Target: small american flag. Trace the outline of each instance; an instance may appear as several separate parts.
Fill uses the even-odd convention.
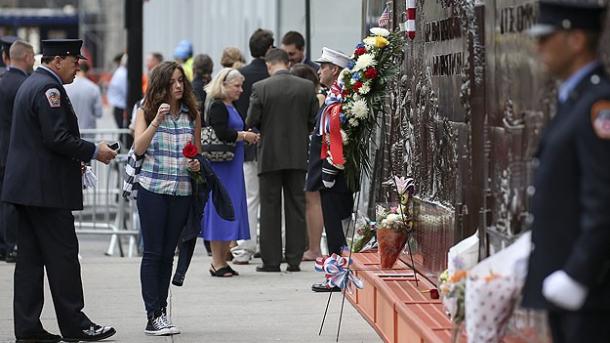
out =
[[[389,24],[390,20],[390,10],[388,5],[386,4],[382,13],[378,20],[378,26],[383,28],[387,28]]]

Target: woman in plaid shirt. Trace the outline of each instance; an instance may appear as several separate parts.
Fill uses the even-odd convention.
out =
[[[137,200],[137,204],[141,222],[144,245],[144,251],[141,266],[141,281],[142,293],[148,318],[145,333],[151,335],[168,335],[180,333],[178,329],[170,322],[166,314],[167,299],[174,254],[182,229],[186,222],[191,201],[191,182],[187,169],[198,171],[200,167],[197,159],[187,160],[182,153],[183,146],[192,141],[200,151],[201,122],[191,85],[186,79],[184,71],[177,63],[168,61],[160,64],[152,71],[144,102],[136,117],[134,148],[136,155],[145,155],[138,179],[140,186]]]

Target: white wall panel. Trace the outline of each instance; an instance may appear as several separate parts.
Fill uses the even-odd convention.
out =
[[[155,51],[161,52],[166,59],[173,59],[173,51],[181,39],[188,39],[193,43],[194,53],[207,53],[212,57],[215,63],[215,71],[220,70],[219,61],[223,49],[228,46],[236,46],[243,52],[247,60],[250,60],[248,45],[249,37],[254,30],[260,27],[276,31],[276,0],[150,0],[144,3],[144,54]]]
[[[181,39],[192,40],[195,53],[208,53],[215,61],[215,71],[219,70],[219,61],[223,49],[228,46],[235,46],[241,49],[248,61],[250,60],[248,45],[249,37],[254,30],[261,27],[274,31],[276,45],[279,46],[283,33],[294,29],[305,35],[305,0],[149,0],[144,3],[144,54],[154,51],[160,52],[168,59],[173,59],[173,51]],[[319,0],[311,0],[311,27],[312,39],[311,43],[312,58],[318,58],[324,45],[350,54],[360,37],[361,17],[361,0],[343,0],[339,1]]]

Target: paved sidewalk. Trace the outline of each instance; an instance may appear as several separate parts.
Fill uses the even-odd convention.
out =
[[[203,255],[203,246],[199,241],[184,287],[171,287],[172,321],[182,330],[182,334],[171,337],[147,337],[143,332],[146,322],[140,291],[139,270],[140,258],[124,258],[103,256],[108,239],[85,236],[81,238],[82,272],[85,291],[85,311],[96,323],[113,325],[118,331],[111,341],[132,343],[149,342],[159,343],[166,342],[335,342],[342,295],[334,293],[322,337],[317,335],[328,295],[311,293],[309,285],[320,280],[321,274],[313,271],[313,262],[308,262],[301,265],[303,271],[298,273],[255,273],[255,264],[233,267],[242,274],[234,278],[212,278],[208,272],[210,259]],[[0,342],[14,342],[12,316],[13,266],[0,261]],[[346,300],[340,342],[382,342],[378,336]],[[51,297],[47,286],[42,321],[50,332],[58,333]]]

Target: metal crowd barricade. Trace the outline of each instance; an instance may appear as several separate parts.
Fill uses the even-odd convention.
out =
[[[125,256],[122,237],[129,236],[127,257],[133,257],[139,231],[134,220],[135,208],[134,202],[125,200],[122,195],[123,172],[126,161],[126,154],[120,154],[108,166],[96,160],[91,161],[90,165],[97,178],[97,184],[95,188],[83,189],[83,211],[74,211],[76,233],[80,235],[84,234],[97,235],[110,235],[110,240],[106,255],[114,255],[116,249],[118,248],[121,257]],[[109,144],[120,140],[121,135],[131,135],[130,130],[126,129],[82,129],[81,136],[86,140],[97,143],[103,140]]]

